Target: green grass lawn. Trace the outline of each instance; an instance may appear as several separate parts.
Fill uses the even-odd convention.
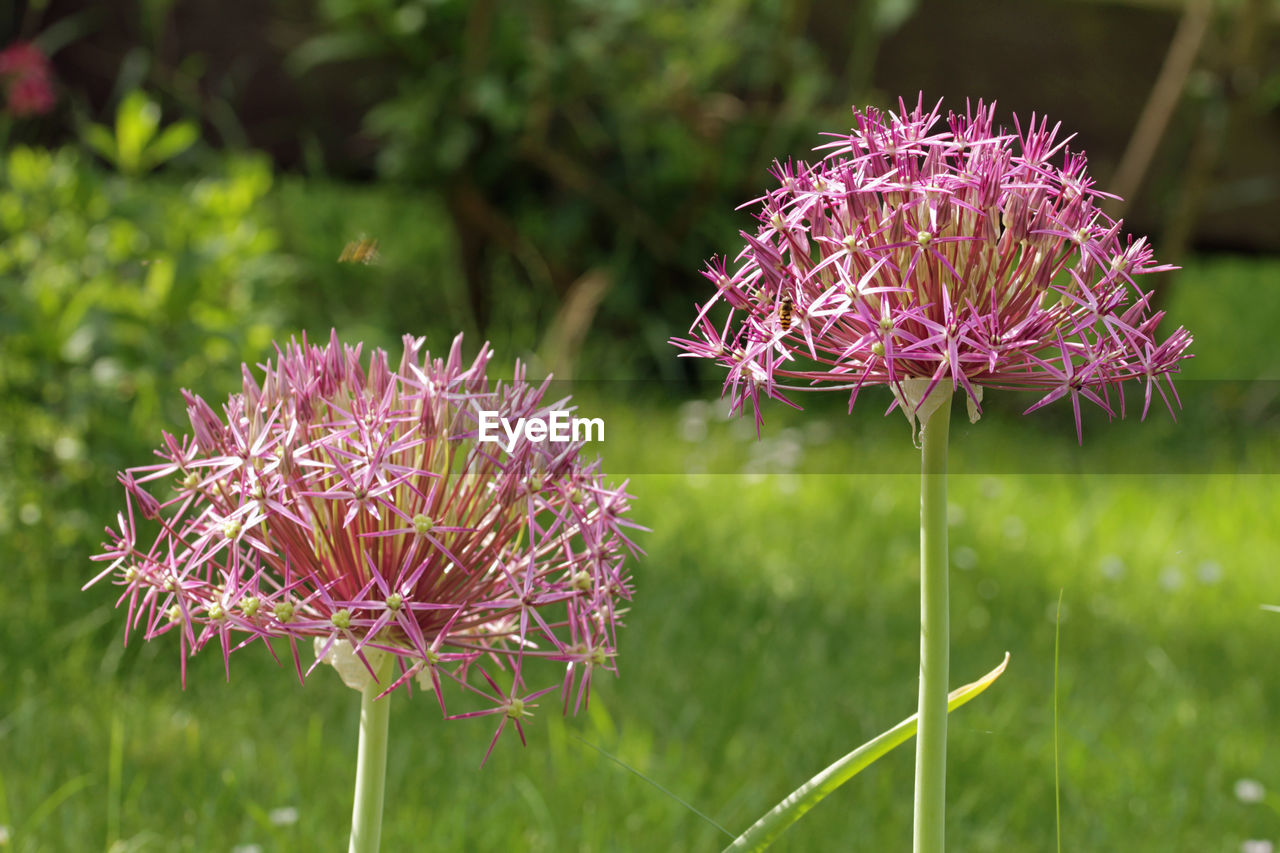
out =
[[[486,721],[444,721],[426,697],[395,700],[384,849],[705,850],[721,844],[719,831],[580,741],[605,749],[736,831],[831,760],[915,710],[917,481],[906,474],[641,474],[633,480],[636,517],[654,530],[640,539],[649,554],[635,565],[636,598],[620,645],[621,679],[601,681],[587,713],[563,723],[548,702],[529,729],[528,749],[509,739],[479,768],[491,727]],[[1052,712],[1054,611],[1059,590],[1065,590],[1059,691],[1064,843],[1071,849],[1234,850],[1244,838],[1280,836],[1280,815],[1233,799],[1234,781],[1248,777],[1280,789],[1274,761],[1280,676],[1267,662],[1280,620],[1257,605],[1280,599],[1274,528],[1280,479],[1270,475],[974,475],[952,479],[954,683],[975,679],[1011,651],[1010,670],[989,692],[952,717],[949,824],[953,850],[1052,849],[1054,833]],[[6,584],[0,815],[15,850],[143,849],[224,850],[253,842],[269,849],[336,849],[345,844],[359,700],[333,677],[317,677],[304,689],[261,650],[238,654],[228,686],[215,653],[194,660],[186,692],[179,689],[176,644],[162,641],[121,652],[119,619],[104,587],[81,594],[70,584],[80,571],[24,572],[26,589]],[[844,787],[785,836],[779,849],[903,850],[910,835],[912,752],[906,746]],[[836,469],[881,448],[855,440],[865,414],[849,421],[847,449],[834,440],[822,449]],[[295,807],[297,823],[273,824],[271,811]],[[650,411],[656,436],[677,412]],[[19,624],[25,600],[37,617],[31,630]],[[1014,429],[995,423],[1006,444],[1020,441]]]
[[[953,684],[971,681],[1012,653],[1007,675],[951,719],[948,831],[953,851],[1054,850],[1054,617],[1060,590],[1064,598],[1058,688],[1064,850],[1237,851],[1245,838],[1280,839],[1280,810],[1235,799],[1234,783],[1248,777],[1280,792],[1280,670],[1270,663],[1280,619],[1258,605],[1280,602],[1275,521],[1280,504],[1274,318],[1280,315],[1279,263],[1230,259],[1190,264],[1173,294],[1170,317],[1199,333],[1177,426],[1160,410],[1144,424],[1087,413],[1084,449],[1078,448],[1068,405],[1020,419],[1017,404],[992,401],[989,417],[972,427],[955,414],[951,495]],[[915,711],[918,641],[918,466],[902,416],[880,417],[889,398],[870,394],[849,417],[839,401],[817,401],[802,415],[771,407],[764,435],[655,388],[582,386],[583,412],[606,417],[605,470],[630,480],[645,556],[633,564],[636,595],[620,639],[620,678],[599,680],[588,712],[563,721],[551,696],[528,727],[528,748],[509,737],[479,766],[493,728],[487,720],[443,721],[429,696],[395,697],[383,850],[698,851],[720,849],[728,837],[592,747],[608,752],[736,832],[829,762]],[[80,592],[98,536],[49,541],[38,514],[0,506],[0,820],[12,851],[343,849],[348,829],[359,697],[322,671],[303,688],[260,647],[237,654],[228,685],[216,651],[193,660],[183,692],[174,640],[122,647],[122,616],[107,585]],[[909,743],[843,787],[783,837],[776,849],[882,851],[909,847],[914,753]],[[93,530],[110,521],[118,491],[109,482],[60,509]],[[354,228],[363,200],[335,219],[317,257]]]

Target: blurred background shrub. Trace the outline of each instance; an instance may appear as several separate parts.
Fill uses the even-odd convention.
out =
[[[734,252],[750,216],[735,208],[761,192],[774,157],[808,157],[820,131],[843,128],[850,103],[883,103],[921,91],[959,109],[966,97],[998,98],[1006,117],[1038,110],[1079,133],[1100,183],[1107,184],[1127,151],[1143,151],[1125,217],[1136,232],[1154,234],[1163,257],[1181,258],[1185,248],[1280,250],[1280,161],[1274,156],[1280,125],[1276,14],[1268,0],[1111,2],[987,0],[961,5],[932,0],[863,0],[842,4],[779,0],[500,2],[493,0],[347,0],[252,2],[35,0],[0,16],[0,42],[29,42],[49,57],[58,108],[19,123],[15,132],[26,141],[64,142],[90,121],[106,123],[128,92],[144,88],[175,115],[197,122],[215,150],[259,149],[287,176],[272,200],[311,299],[287,305],[286,324],[320,331],[332,321],[359,328],[463,329],[478,332],[563,374],[678,378],[691,361],[670,359],[664,340],[706,288],[697,271],[711,254]],[[344,243],[363,234],[379,239],[385,263],[377,270],[339,269],[334,263]],[[1137,128],[1164,78],[1166,120]]]
[[[179,386],[219,398],[237,377],[242,359],[253,363],[267,352],[279,314],[270,307],[271,290],[284,273],[275,228],[262,217],[261,204],[273,184],[269,165],[261,158],[229,157],[215,173],[193,181],[144,184],[98,170],[75,148],[49,150],[19,146],[6,151],[0,169],[0,423],[0,469],[0,536],[21,552],[44,552],[67,544],[86,524],[77,509],[87,490],[104,489],[119,468],[142,460],[159,438],[159,425],[180,423],[184,415]]]
[[[747,221],[734,207],[759,192],[773,157],[811,149],[820,128],[841,126],[850,104],[869,93],[877,44],[913,13],[915,0],[865,0],[843,5],[835,21],[843,46],[834,58],[816,42],[813,31],[833,24],[800,0],[716,0],[695,4],[676,2],[394,0],[205,4],[153,1],[139,5],[46,0],[38,12],[14,17],[14,34],[47,44],[67,95],[61,114],[85,122],[112,111],[127,93],[141,87],[157,94],[168,107],[199,121],[216,147],[259,146],[282,168],[303,170],[311,179],[381,178],[403,198],[427,194],[445,217],[416,230],[406,221],[392,239],[375,231],[390,215],[374,212],[348,230],[378,236],[393,280],[399,260],[422,257],[421,242],[438,248],[428,269],[449,268],[454,284],[422,275],[426,309],[407,315],[398,281],[387,295],[398,324],[430,325],[439,318],[547,356],[549,365],[568,371],[585,341],[592,365],[607,360],[612,375],[669,375],[682,366],[668,355],[669,318],[686,310],[700,282],[696,272],[711,252],[726,251]],[[332,234],[339,242],[312,257],[334,259],[348,235]],[[349,273],[307,269],[333,281],[349,281]],[[366,325],[379,326],[381,306],[370,304]],[[96,130],[86,140],[101,154],[106,140]]]
[[[561,322],[582,326],[602,301],[595,341],[626,335],[628,344],[609,353],[613,369],[650,371],[676,364],[667,355],[668,319],[688,307],[691,275],[704,262],[708,246],[727,246],[742,223],[733,207],[760,190],[763,166],[780,152],[806,150],[820,127],[841,126],[846,92],[866,90],[870,45],[911,10],[912,3],[859,2],[848,5],[845,29],[865,49],[850,51],[843,67],[830,68],[809,36],[808,3],[768,0],[712,0],[708,2],[550,2],[329,0],[320,5],[324,30],[292,51],[290,67],[299,76],[322,64],[364,62],[378,99],[364,117],[364,130],[379,143],[375,163],[380,177],[401,186],[432,187],[443,198],[467,290],[465,325],[485,329],[536,316],[549,329],[557,306],[580,317]]]

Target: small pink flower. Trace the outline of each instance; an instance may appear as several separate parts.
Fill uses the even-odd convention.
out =
[[[778,187],[757,200],[759,227],[745,241],[735,266],[713,259],[705,273],[717,292],[700,310],[689,338],[671,340],[689,356],[713,359],[728,370],[726,387],[738,412],[750,402],[759,427],[761,395],[795,406],[787,392],[827,388],[850,391],[850,406],[867,384],[889,384],[899,401],[921,398],[943,381],[964,392],[980,408],[982,388],[1039,390],[1044,394],[1028,411],[1069,396],[1081,435],[1080,398],[1123,416],[1125,384],[1144,384],[1144,418],[1156,391],[1171,411],[1177,399],[1171,380],[1192,339],[1182,327],[1162,342],[1154,334],[1163,312],[1152,312],[1135,276],[1173,268],[1156,264],[1145,238],[1121,240],[1121,225],[1101,212],[1083,153],[1072,152],[1044,118],[1010,133],[994,124],[995,105],[978,104],[961,115],[924,110],[922,97],[913,109],[854,111],[855,127],[826,145],[822,162],[775,164]],[[723,324],[709,318],[717,301],[730,308]],[[906,380],[922,380],[926,392],[904,390]]]
[[[6,96],[6,108],[17,117],[46,114],[52,110],[56,102],[53,80],[52,68],[47,57],[33,44],[26,42],[14,42],[0,52],[0,83],[4,88]]]
[[[220,646],[229,673],[229,654],[258,640],[288,639],[299,678],[305,678],[298,640],[311,639],[318,662],[355,658],[373,675],[366,653],[392,654],[398,665],[386,691],[415,682],[434,692],[446,716],[447,683],[493,708],[452,717],[492,713],[519,728],[535,698],[559,687],[566,708],[583,704],[593,671],[614,669],[615,629],[631,590],[624,557],[637,549],[625,535],[628,494],[605,484],[598,463],[582,459],[580,442],[518,442],[511,450],[478,441],[478,412],[490,409],[509,419],[543,417],[569,401],[542,404],[547,385],[530,385],[518,364],[513,382],[491,384],[484,373],[491,353],[485,345],[470,366],[462,363],[460,335],[446,358],[432,360],[419,339],[404,337],[404,353],[395,371],[379,349],[362,368],[359,347],[342,347],[334,336],[325,348],[291,341],[266,367],[261,385],[245,367],[242,393],[230,396],[221,415],[196,395],[185,392],[194,437],[163,436],[162,462],[121,473],[127,504],[98,559],[110,564],[92,583],[113,575],[129,610],[127,624],[149,640],[174,631],[185,658],[213,642]],[[542,658],[564,666],[564,677],[549,687],[529,689],[524,664]]]
[[[35,76],[27,76],[18,79],[10,85],[7,91],[8,97],[8,108],[16,116],[44,115],[52,110],[56,101],[52,85],[47,78]]]
[[[19,41],[12,43],[0,52],[0,76],[7,75],[47,74],[49,70],[49,63],[47,58],[40,49],[30,42]]]

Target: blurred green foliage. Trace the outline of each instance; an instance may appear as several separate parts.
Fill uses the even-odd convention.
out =
[[[914,4],[868,0],[851,4],[842,19],[850,46],[843,73],[832,72],[812,38],[809,4],[784,0],[714,0],[705,3],[578,0],[571,2],[498,3],[491,0],[328,0],[320,6],[328,31],[304,43],[290,59],[298,74],[322,64],[359,60],[370,70],[364,84],[376,102],[366,115],[366,129],[378,139],[378,172],[395,182],[440,188],[447,203],[469,292],[473,324],[484,330],[502,310],[503,276],[518,276],[546,313],[588,272],[603,269],[613,285],[600,314],[597,332],[631,338],[616,358],[640,359],[649,370],[674,368],[665,344],[672,316],[685,313],[699,286],[696,272],[707,256],[729,245],[748,219],[733,208],[754,195],[778,152],[807,152],[818,140],[819,127],[840,127],[852,98],[862,93],[877,35],[901,23]]]
[[[0,424],[0,469],[0,536],[15,549],[50,555],[73,542],[82,549],[84,489],[109,483],[116,469],[144,462],[161,425],[182,422],[181,386],[215,398],[231,388],[242,360],[255,361],[267,352],[276,321],[266,302],[268,288],[282,274],[275,231],[258,210],[273,181],[268,166],[260,159],[231,159],[220,175],[181,185],[146,184],[94,170],[73,148],[54,151],[16,147],[0,163]]]
[[[465,283],[459,272],[447,215],[438,196],[391,185],[352,185],[285,175],[276,181],[266,209],[279,233],[282,249],[291,256],[293,274],[277,290],[284,325],[325,339],[333,326],[345,337],[399,351],[401,334],[426,335],[434,347],[464,330],[470,339],[479,335],[470,323]],[[346,243],[365,237],[377,237],[378,261],[369,265],[336,262]],[[524,351],[536,344],[530,324],[520,323],[521,329],[494,338]],[[515,292],[504,302],[513,304],[520,294]]]
[[[100,124],[92,123],[87,125],[84,132],[84,143],[124,175],[135,176],[151,170],[188,150],[198,140],[199,132],[195,123],[187,120],[179,121],[160,130],[161,107],[139,90],[133,90],[121,100],[117,108],[113,131]]]

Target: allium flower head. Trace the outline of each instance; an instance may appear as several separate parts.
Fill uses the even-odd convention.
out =
[[[1007,132],[994,124],[995,106],[979,102],[962,115],[925,109],[921,98],[913,109],[854,111],[854,129],[818,149],[828,152],[821,162],[774,164],[780,186],[757,200],[759,224],[733,265],[714,259],[705,272],[718,291],[701,309],[689,339],[672,339],[689,356],[711,358],[728,369],[726,387],[738,412],[750,402],[759,428],[761,394],[795,405],[786,392],[834,387],[851,391],[850,407],[863,385],[887,384],[898,400],[924,398],[939,382],[964,391],[978,408],[983,388],[1043,390],[1031,410],[1069,396],[1081,432],[1080,397],[1123,416],[1125,383],[1145,383],[1144,418],[1156,389],[1171,411],[1177,399],[1171,380],[1192,339],[1182,327],[1162,342],[1154,334],[1163,312],[1152,312],[1135,276],[1173,268],[1156,264],[1146,239],[1121,238],[1122,224],[1101,212],[1083,153],[1073,152],[1045,118]],[[729,304],[729,317],[720,325],[708,315],[718,300]],[[910,379],[926,388],[923,393],[903,393]]]
[[[542,403],[547,384],[529,385],[519,364],[512,382],[489,384],[487,345],[469,366],[461,360],[461,335],[443,360],[421,351],[423,340],[405,336],[403,356],[394,370],[380,349],[361,367],[359,347],[343,347],[334,335],[326,347],[291,342],[267,365],[260,385],[246,365],[242,393],[231,395],[220,414],[199,397],[185,392],[193,435],[179,439],[164,433],[159,462],[120,474],[127,506],[96,559],[111,563],[93,582],[110,576],[123,588],[129,627],[149,639],[175,632],[181,645],[184,677],[187,657],[216,641],[229,668],[229,654],[258,640],[287,639],[300,680],[304,675],[298,640],[315,646],[316,661],[357,663],[373,675],[370,658],[392,655],[398,663],[387,690],[416,682],[435,693],[444,712],[449,691],[482,696],[485,709],[451,716],[495,715],[518,726],[534,700],[557,686],[529,689],[523,664],[538,657],[560,662],[565,708],[584,702],[594,669],[614,670],[615,626],[631,591],[623,557],[636,549],[623,533],[629,496],[605,485],[597,463],[583,460],[580,442],[523,441],[510,449],[477,440],[478,412],[488,410],[510,419],[544,417],[568,402]]]

